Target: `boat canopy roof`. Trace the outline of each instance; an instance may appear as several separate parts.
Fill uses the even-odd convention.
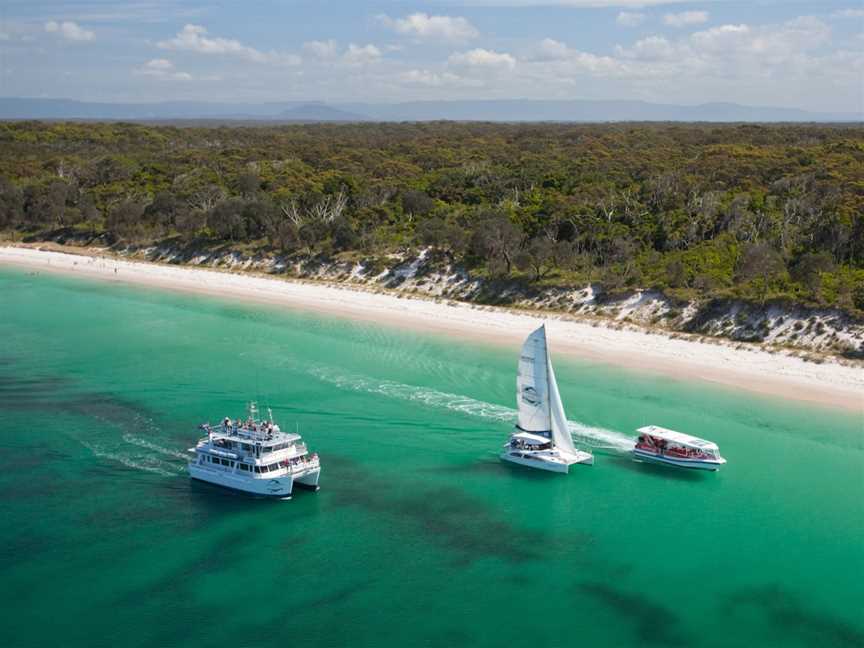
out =
[[[517,439],[529,444],[538,445],[547,444],[551,442],[549,438],[527,432],[519,432],[512,435],[512,438]]]
[[[267,440],[269,441],[282,443],[285,442],[292,442],[300,440],[302,438],[299,434],[291,433],[287,433],[282,432],[273,434],[272,440]],[[271,445],[269,442],[267,445]]]
[[[239,441],[244,443],[253,442],[260,442],[265,446],[269,446],[280,443],[292,442],[301,440],[301,435],[293,433],[276,432],[269,435],[253,433],[249,435],[245,430],[233,431],[224,431],[220,428],[216,427],[212,429],[213,438],[217,439],[221,438]]]
[[[238,458],[238,454],[221,450],[212,447],[208,447],[205,451],[210,454],[222,457],[230,458],[234,459]]]
[[[718,446],[713,442],[662,427],[653,425],[649,425],[636,429],[641,434],[646,434],[656,438],[660,438],[682,445],[708,450],[718,450]]]

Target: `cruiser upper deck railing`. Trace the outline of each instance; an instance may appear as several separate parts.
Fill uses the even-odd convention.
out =
[[[224,448],[219,446],[218,441],[224,438],[239,438],[235,434],[227,432],[222,432],[221,429],[212,430],[213,434],[217,435],[215,438],[210,436],[204,437],[198,440],[198,445],[216,442],[215,447],[222,452],[226,452],[239,457],[258,457],[254,447],[245,448],[241,447]],[[291,443],[283,450],[293,450],[295,455],[305,455],[308,451],[308,446],[303,442],[298,443]],[[265,457],[269,457],[272,453],[263,453],[259,456]],[[224,437],[217,436],[224,434]],[[239,437],[244,439],[246,437]]]
[[[212,434],[223,434],[227,436],[233,436],[250,439],[256,441],[265,441],[274,439],[280,434],[284,434],[281,430],[275,431],[271,429],[269,431],[263,427],[251,427],[240,425],[228,425],[221,424],[214,426],[207,423],[201,425],[201,428]]]

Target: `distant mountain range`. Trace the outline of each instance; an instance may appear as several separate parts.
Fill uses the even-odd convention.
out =
[[[852,113],[821,113],[789,108],[745,106],[733,103],[711,103],[689,106],[622,100],[531,100],[421,101],[397,103],[323,103],[319,102],[217,103],[190,101],[178,101],[151,103],[100,103],[61,99],[23,98],[0,98],[0,119],[35,119],[144,120],[241,120],[289,122],[431,121],[436,120],[522,122],[546,121],[565,122],[653,121],[714,122],[864,122],[864,115]]]

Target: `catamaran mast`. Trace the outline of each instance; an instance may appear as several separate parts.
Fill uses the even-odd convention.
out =
[[[553,447],[557,447],[555,440],[552,404],[553,375],[552,371],[548,340],[546,336],[545,324],[542,325],[543,331],[546,366],[546,382],[547,392],[546,406],[548,419],[550,424],[549,435]]]

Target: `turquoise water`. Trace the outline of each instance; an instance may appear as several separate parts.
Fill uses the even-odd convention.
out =
[[[496,457],[512,426],[516,349],[487,347],[383,327],[252,305],[0,269],[0,583],[0,646],[162,646],[285,645],[294,641],[313,646],[864,646],[864,431],[860,417],[591,364],[555,359],[562,396],[576,435],[596,448],[596,466],[576,466],[567,477],[502,464]],[[270,405],[284,428],[298,427],[323,464],[320,493],[298,492],[290,503],[255,500],[188,480],[183,453],[198,437],[197,423],[241,414],[249,397]],[[716,439],[730,464],[717,475],[633,463],[624,453],[634,428],[651,422]]]

